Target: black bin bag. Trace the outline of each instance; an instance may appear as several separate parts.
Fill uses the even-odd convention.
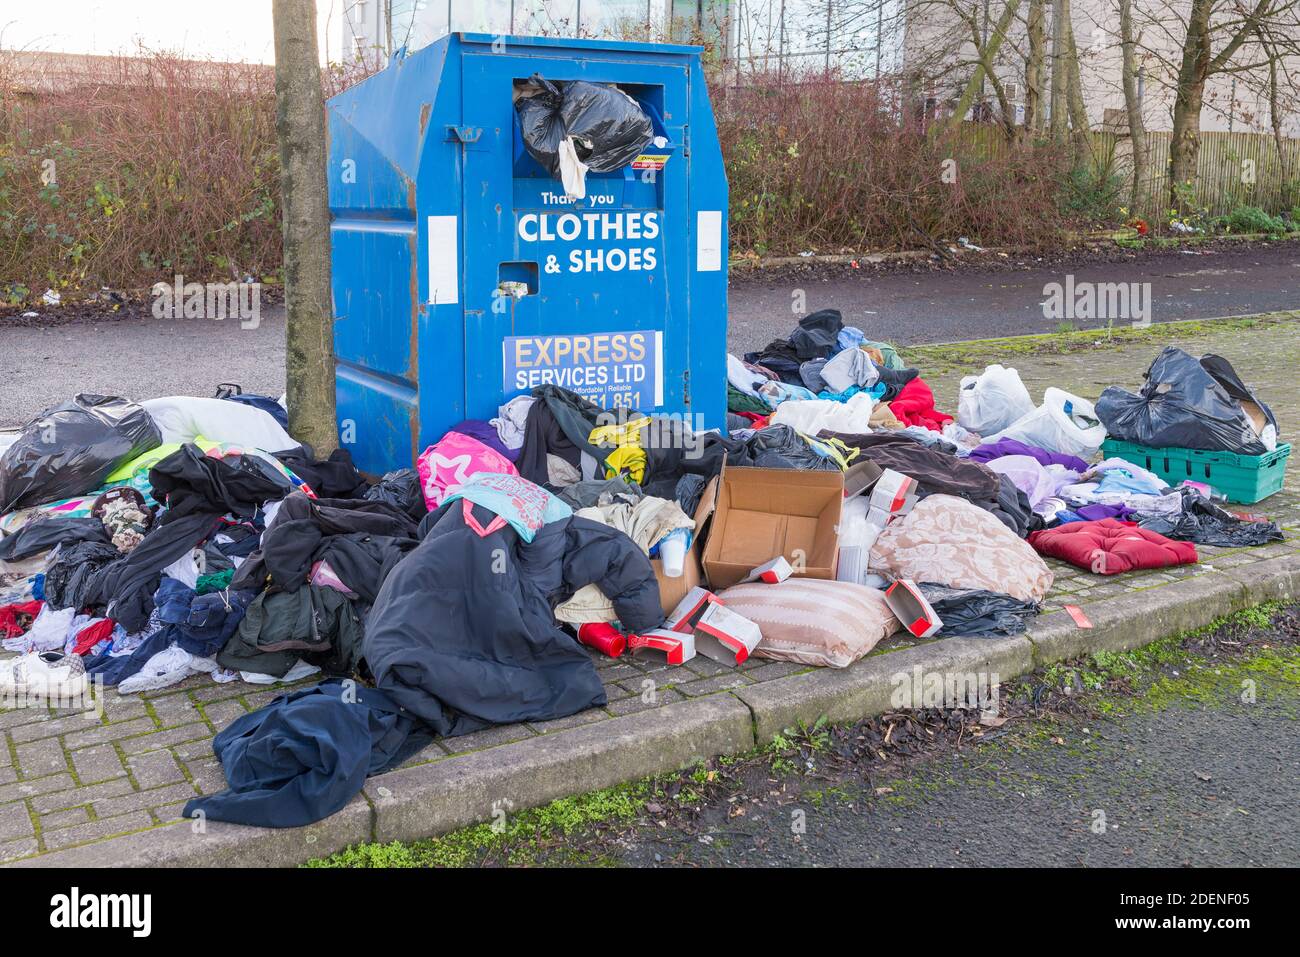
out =
[[[654,138],[653,123],[633,98],[612,85],[577,81],[565,85],[561,115],[566,133],[574,138],[577,157],[594,172],[611,172],[622,168],[632,162]]]
[[[418,474],[414,469],[407,468],[386,473],[380,482],[364,492],[365,500],[385,502],[397,508],[417,521],[423,518],[428,512]]]
[[[17,440],[0,455],[0,514],[83,494],[97,489],[118,466],[160,445],[161,433],[146,409],[126,399],[81,393],[72,400],[48,409],[25,425]]]
[[[1166,347],[1151,365],[1138,395],[1114,386],[1106,388],[1095,405],[1096,413],[1112,438],[1155,448],[1182,448],[1209,451],[1225,451],[1248,455],[1261,455],[1271,451],[1259,434],[1269,425],[1275,438],[1278,426],[1272,411],[1249,391],[1227,360],[1214,354],[1196,358],[1175,347]]]
[[[530,81],[534,93],[530,96],[521,95],[516,102],[524,144],[529,153],[554,176],[560,176],[559,149],[564,137],[573,137],[577,157],[593,172],[611,172],[622,168],[634,160],[655,137],[652,120],[634,99],[613,85],[578,81],[556,84],[535,74]]]
[[[530,82],[533,94],[520,96],[515,104],[520,123],[523,141],[528,153],[554,176],[559,176],[559,146],[566,134],[560,112],[563,97],[559,89],[549,81],[535,75]]]

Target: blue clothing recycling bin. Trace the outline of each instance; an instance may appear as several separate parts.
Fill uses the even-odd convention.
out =
[[[448,36],[410,55],[397,54],[387,68],[328,101],[329,173],[338,411],[341,439],[360,469],[377,473],[411,465],[419,452],[463,419],[489,419],[506,400],[546,383],[558,384],[606,408],[685,414],[693,428],[723,427],[726,409],[727,257],[727,183],[698,47],[461,33]],[[585,199],[575,200],[525,149],[514,105],[515,85],[537,74],[553,82],[581,80],[614,85],[635,99],[653,122],[655,139],[632,164],[610,173],[587,173]]]

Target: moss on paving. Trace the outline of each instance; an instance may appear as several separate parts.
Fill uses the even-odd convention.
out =
[[[1165,344],[1172,338],[1184,339],[1217,333],[1251,330],[1300,321],[1300,311],[1286,311],[1233,318],[1157,323],[1140,327],[1130,326],[1085,330],[1061,330],[1056,333],[965,341],[952,343],[905,346],[899,351],[909,366],[924,369],[928,378],[952,372],[977,372],[993,362],[1005,362],[1027,357],[1092,352],[1147,342]]]
[[[1049,684],[1079,688],[1100,715],[1120,714],[1143,708],[1157,711],[1176,705],[1217,704],[1250,693],[1275,700],[1291,700],[1300,696],[1300,646],[1263,644],[1234,659],[1218,659],[1195,653],[1184,646],[1189,640],[1232,625],[1263,629],[1268,628],[1273,616],[1284,607],[1281,603],[1269,602],[1221,618],[1202,629],[1172,636],[1126,652],[1100,652],[1079,661],[1048,666],[1041,674]]]
[[[490,859],[503,864],[523,865],[535,863],[542,851],[563,853],[564,848],[554,846],[566,836],[597,824],[630,822],[642,811],[650,792],[649,781],[638,781],[555,801],[541,807],[514,813],[503,807],[494,822],[481,824],[451,832],[441,837],[409,843],[398,842],[357,845],[326,858],[308,862],[307,867],[447,867],[472,866]],[[600,860],[584,855],[577,855],[565,863],[601,864]]]

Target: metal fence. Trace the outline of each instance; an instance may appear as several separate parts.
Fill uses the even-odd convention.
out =
[[[357,2],[385,2],[389,38],[361,39],[360,45],[418,48],[450,32],[462,31],[525,35],[573,36],[699,42],[719,51],[738,80],[752,73],[791,75],[832,70],[849,79],[874,78],[897,68],[901,61],[901,0],[353,0]],[[355,33],[363,17],[348,26]]]
[[[1255,206],[1272,213],[1284,212],[1300,202],[1300,140],[1283,138],[1281,155],[1272,135],[1254,133],[1202,132],[1200,138],[1196,180],[1191,201],[1197,208],[1215,216],[1226,214],[1241,206]],[[1150,130],[1146,135],[1148,155],[1139,179],[1138,203],[1132,213],[1155,223],[1164,221],[1170,206],[1168,171],[1171,132]],[[1131,195],[1132,153],[1128,135],[1104,130],[1089,133],[1090,154],[1096,169],[1117,178],[1117,201],[1127,206]],[[980,154],[1001,153],[1012,149],[998,124],[964,123],[960,135],[966,147]]]

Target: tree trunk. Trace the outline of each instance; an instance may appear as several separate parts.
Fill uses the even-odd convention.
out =
[[[1050,103],[1050,131],[1053,141],[1064,142],[1068,132],[1068,117],[1066,103],[1067,77],[1064,61],[1065,45],[1063,30],[1065,19],[1063,11],[1064,0],[1053,0]]]
[[[1064,46],[1064,64],[1066,75],[1067,103],[1075,148],[1076,162],[1081,162],[1087,158],[1091,144],[1089,135],[1090,126],[1081,84],[1080,61],[1073,31],[1070,0],[1060,0],[1063,19],[1061,30]]]
[[[1122,80],[1131,145],[1133,165],[1129,206],[1132,216],[1138,216],[1141,199],[1141,184],[1148,159],[1147,145],[1142,106],[1138,96],[1136,42],[1132,18],[1132,0],[1119,0],[1120,26],[1122,53]]]
[[[940,130],[940,137],[946,135],[959,127],[983,85],[985,74],[984,63],[995,64],[998,53],[1007,35],[1008,29],[1019,6],[1020,0],[1008,0],[984,49],[979,51],[980,61],[966,86],[954,112]]]
[[[290,433],[299,441],[310,445],[318,457],[324,458],[337,448],[330,243],[324,105],[316,33],[314,0],[273,0],[276,103],[276,121],[281,167],[285,295],[287,318],[286,378]]]
[[[1261,31],[1259,39],[1267,52],[1269,61],[1269,94],[1270,122],[1273,135],[1275,149],[1278,157],[1279,179],[1281,186],[1281,197],[1285,206],[1292,207],[1300,198],[1292,182],[1289,159],[1283,127],[1283,116],[1280,103],[1278,65],[1283,55],[1272,45]]]
[[[1192,0],[1179,74],[1173,113],[1168,174],[1168,195],[1171,208],[1180,209],[1194,188],[1200,144],[1200,122],[1205,84],[1208,76],[1211,57],[1209,21],[1214,0]]]
[[[1030,0],[1027,16],[1027,32],[1028,48],[1025,77],[1025,128],[1034,134],[1041,133],[1044,125],[1043,96],[1043,87],[1045,71],[1045,15],[1044,0]]]

